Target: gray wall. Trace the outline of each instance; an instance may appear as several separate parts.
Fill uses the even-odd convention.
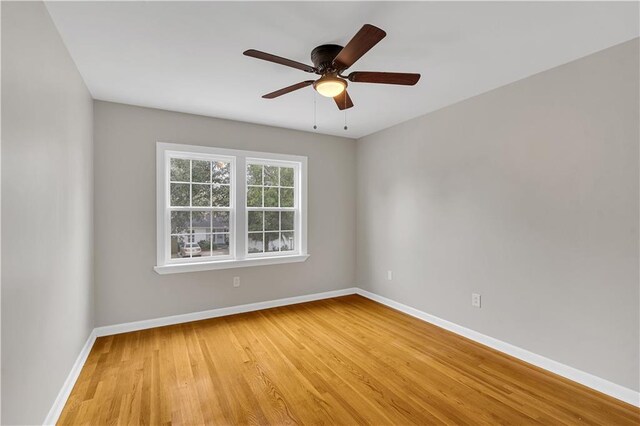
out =
[[[361,139],[357,144],[358,179],[357,234],[358,285],[371,291],[638,391],[639,387],[639,302],[638,193],[639,124],[638,43],[636,39]],[[471,292],[482,294],[482,309],[470,307]],[[393,270],[393,281],[386,281],[386,270]]]
[[[42,2],[2,3],[2,214],[2,424],[37,424],[43,422],[93,327],[92,264],[92,195],[93,187],[92,100]]]
[[[94,105],[95,172],[95,245],[96,321],[98,326],[153,318],[350,287],[355,284],[355,161],[356,145],[354,140],[153,109],[96,101]],[[156,184],[155,149],[156,141],[252,150],[308,156],[309,190],[308,208],[309,230],[308,239],[310,258],[302,263],[165,275],[159,275],[152,270],[156,260]],[[232,288],[233,276],[241,276],[241,287]]]

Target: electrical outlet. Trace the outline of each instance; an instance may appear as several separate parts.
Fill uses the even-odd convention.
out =
[[[393,271],[389,270],[387,272],[387,280],[390,281],[392,280],[393,276],[392,272]]]
[[[240,277],[233,277],[233,287],[240,287]]]
[[[481,295],[476,293],[472,293],[472,298],[471,303],[473,307],[481,308]]]

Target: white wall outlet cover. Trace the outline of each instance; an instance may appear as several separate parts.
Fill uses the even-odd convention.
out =
[[[393,279],[393,275],[391,270],[388,270],[387,273],[387,280],[391,281]]]
[[[472,293],[472,306],[479,308],[481,307],[481,295],[476,293]]]
[[[240,285],[240,277],[234,277],[233,280],[233,287],[239,287]]]

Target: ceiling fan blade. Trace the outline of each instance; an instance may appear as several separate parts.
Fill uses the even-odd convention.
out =
[[[348,75],[348,80],[353,82],[364,83],[394,84],[399,85],[407,85],[411,86],[416,84],[419,80],[421,76],[420,74],[408,73],[375,72],[374,72],[353,72]]]
[[[336,104],[340,110],[348,109],[354,106],[354,105],[347,91],[345,89],[341,94],[334,97],[333,99],[335,100]]]
[[[310,66],[299,62],[267,53],[252,49],[244,51],[243,55],[287,66],[305,71],[310,73],[314,73],[317,71],[316,68]]]
[[[315,80],[308,80],[303,82],[302,82],[286,87],[270,93],[263,95],[262,98],[268,99],[272,99],[283,95],[291,92],[308,86],[313,84]]]
[[[341,70],[347,69],[351,66],[361,57],[386,36],[386,32],[370,24],[365,24],[351,40],[347,44],[333,60],[333,65],[336,69]]]

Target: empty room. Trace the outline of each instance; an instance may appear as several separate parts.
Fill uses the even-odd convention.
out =
[[[640,425],[640,2],[591,1],[233,2],[201,1],[1,1],[0,282],[0,424],[5,425],[535,425]]]

